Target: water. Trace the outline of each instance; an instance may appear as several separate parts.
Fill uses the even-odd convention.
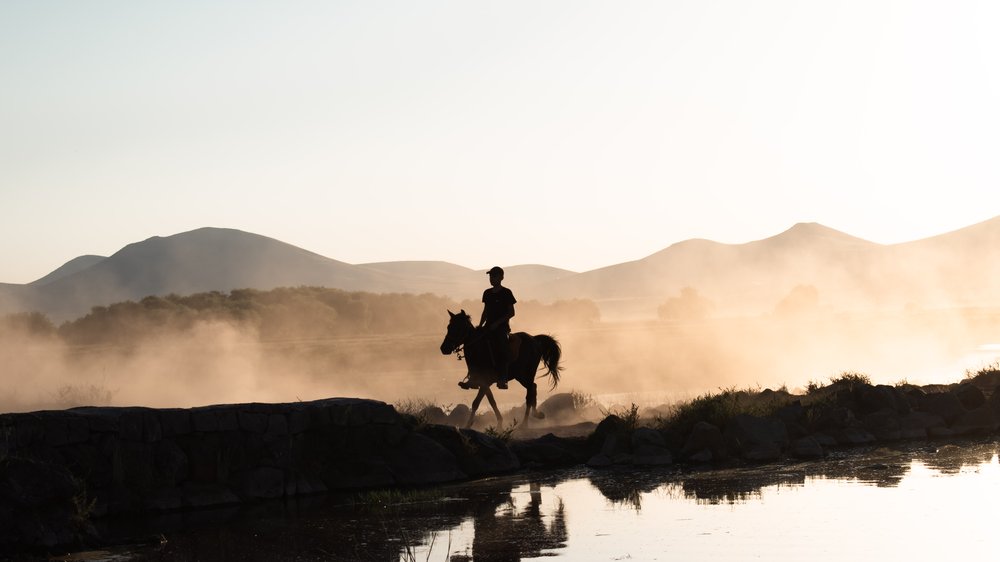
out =
[[[209,517],[177,516],[159,544],[131,545],[89,559],[146,560],[250,560],[511,561],[557,558],[567,560],[889,560],[994,559],[996,550],[994,511],[1000,500],[1000,445],[991,439],[947,445],[925,443],[837,454],[823,461],[683,472],[676,468],[652,470],[573,470],[527,473],[411,493],[407,505],[350,505],[345,498],[326,498],[292,504],[271,504]]]

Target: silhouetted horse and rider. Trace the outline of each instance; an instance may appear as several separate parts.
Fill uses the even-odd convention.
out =
[[[537,411],[537,387],[535,380],[539,365],[543,363],[548,371],[541,376],[552,376],[552,389],[559,383],[561,349],[559,343],[548,334],[533,335],[523,332],[510,334],[509,320],[514,316],[513,305],[516,301],[509,289],[501,286],[504,271],[498,267],[490,269],[491,288],[483,292],[484,311],[479,326],[474,326],[469,315],[463,309],[458,313],[449,312],[450,318],[445,338],[440,347],[442,354],[458,353],[466,361],[468,372],[466,379],[458,384],[463,388],[475,388],[479,390],[472,404],[467,428],[473,424],[477,410],[484,396],[487,398],[497,418],[498,425],[502,424],[502,417],[490,388],[491,384],[498,383],[498,388],[507,388],[506,382],[510,379],[516,380],[527,389],[524,423],[532,413],[537,418],[544,418],[544,414]]]
[[[449,312],[451,317],[445,338],[440,347],[442,354],[459,353],[466,361],[468,372],[468,388],[478,388],[478,393],[472,403],[470,416],[466,427],[472,427],[478,407],[485,395],[496,415],[498,424],[502,424],[502,417],[490,388],[497,380],[499,367],[495,363],[489,347],[489,340],[484,328],[475,327],[467,313],[463,310],[458,313]],[[544,418],[544,414],[537,412],[537,394],[536,373],[540,364],[544,362],[547,372],[541,376],[551,376],[553,389],[561,379],[559,362],[561,354],[559,343],[549,335],[531,335],[522,331],[511,335],[512,348],[516,348],[508,367],[508,373],[512,380],[516,380],[527,389],[524,423],[534,411],[534,418]]]

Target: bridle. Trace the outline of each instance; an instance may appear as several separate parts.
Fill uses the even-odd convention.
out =
[[[450,353],[456,354],[457,360],[462,361],[465,357],[465,347],[470,343],[477,341],[483,337],[481,334],[476,334],[476,329],[470,322],[466,325],[468,326],[463,335],[458,338],[459,342]]]

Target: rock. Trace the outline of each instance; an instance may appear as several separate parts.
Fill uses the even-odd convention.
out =
[[[238,416],[239,430],[254,433],[262,433],[266,432],[269,424],[268,415],[262,412],[257,412],[239,411]]]
[[[87,520],[87,514],[79,512],[83,506],[75,502],[73,498],[86,498],[86,491],[78,480],[64,467],[15,456],[8,456],[0,464],[0,551],[12,552],[16,549],[26,548],[51,550],[57,548],[79,547],[82,543],[96,535],[92,525]]]
[[[919,408],[923,411],[940,416],[949,426],[956,421],[964,414],[966,410],[956,395],[949,392],[941,392],[939,393],[930,393],[923,395],[920,399]]]
[[[910,406],[908,401],[901,391],[891,386],[885,385],[870,386],[866,385],[860,385],[854,388],[858,413],[869,414],[880,411],[890,411],[900,415],[910,412]]]
[[[259,499],[273,499],[283,497],[285,492],[285,482],[284,471],[278,468],[261,466],[234,476],[237,483],[237,493],[244,498]]]
[[[730,451],[748,460],[761,461],[778,459],[783,450],[787,448],[789,442],[786,428],[780,420],[773,418],[763,418],[740,413],[729,420],[723,433],[727,445]]]
[[[418,418],[422,418],[428,424],[448,424],[448,416],[443,409],[435,405],[429,405],[420,410],[418,414]]]
[[[821,446],[825,448],[834,447],[838,445],[837,439],[830,435],[821,431],[810,436]]]
[[[606,468],[611,466],[615,463],[606,455],[602,454],[597,454],[590,458],[587,462],[587,466],[594,468]]]
[[[712,424],[702,421],[695,423],[681,451],[681,457],[696,462],[706,462],[714,459],[721,460],[728,457],[728,451],[721,430]],[[695,460],[696,455],[698,459],[707,459],[705,460]]]
[[[539,405],[537,409],[544,414],[558,423],[577,420],[579,417],[576,408],[576,400],[573,393],[557,393],[550,396]]]
[[[713,461],[714,459],[713,453],[708,449],[702,449],[689,455],[687,458],[688,461],[694,463],[707,463]]]
[[[468,420],[472,410],[466,404],[457,404],[449,413],[445,424],[461,427],[464,427]]]
[[[848,427],[835,431],[832,435],[836,440],[838,444],[845,445],[862,445],[872,443],[876,441],[876,437],[866,430],[860,427]]]
[[[978,387],[969,383],[963,383],[951,391],[958,399],[959,401],[966,410],[973,410],[986,404],[986,399],[982,390]]]
[[[511,450],[518,458],[522,466],[535,466],[550,467],[569,466],[586,461],[586,442],[582,439],[572,439],[560,438],[550,433],[533,440],[512,442],[509,446]]]
[[[774,413],[774,417],[782,421],[785,425],[790,437],[801,437],[807,435],[806,424],[806,410],[798,399],[792,403],[782,407]]]
[[[432,439],[420,434],[412,433],[400,446],[385,453],[387,464],[396,484],[411,485],[424,485],[464,479],[468,476],[460,468],[456,457],[444,447]]]
[[[644,447],[650,447],[662,449],[666,449],[666,442],[664,436],[657,430],[647,427],[639,427],[634,430],[631,436],[631,445],[633,450]]]
[[[935,414],[919,411],[913,411],[906,415],[899,418],[900,429],[904,431],[917,429],[926,431],[933,427],[946,427],[944,419]]]
[[[892,409],[886,408],[862,417],[860,421],[865,429],[872,433],[875,438],[880,441],[888,441],[899,440],[901,437],[901,430],[896,411]]]
[[[447,425],[429,425],[419,429],[419,433],[430,438],[441,445],[455,456],[462,471],[469,477],[476,477],[513,471],[520,467],[520,460],[501,440],[482,433],[466,429],[460,429]]]
[[[593,454],[601,453],[610,458],[617,454],[629,452],[630,439],[623,420],[613,414],[608,416],[598,424],[594,431],[587,439],[588,449]]]
[[[825,455],[825,451],[816,438],[812,436],[807,436],[793,440],[790,446],[789,452],[794,457],[802,459],[810,459],[821,458]]]
[[[673,464],[673,457],[670,451],[664,447],[660,447],[644,445],[633,450],[632,459],[632,463],[637,466],[663,466]]]
[[[932,427],[927,430],[928,436],[934,438],[953,437],[957,433],[950,428],[946,427]]]
[[[997,430],[997,420],[991,408],[987,407],[985,404],[973,410],[966,412],[955,421],[950,427],[956,435],[986,434]]]
[[[843,406],[820,407],[813,426],[817,430],[832,433],[835,431],[854,425],[858,423],[853,411]]]

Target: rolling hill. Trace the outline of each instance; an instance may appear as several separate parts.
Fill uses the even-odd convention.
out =
[[[1000,299],[1000,221],[999,217],[936,237],[895,245],[878,245],[815,223],[800,223],[772,237],[740,244],[725,244],[699,239],[682,241],[641,259],[580,273],[539,265],[507,266],[507,283],[521,299],[553,300],[579,298],[595,300],[607,315],[655,316],[656,306],[689,286],[714,302],[718,314],[764,314],[799,284],[816,287],[822,305],[837,309],[966,306],[997,306]],[[166,237],[155,237],[128,245],[111,256],[80,256],[40,279],[26,285],[0,284],[0,313],[38,310],[59,321],[84,314],[93,306],[157,295],[251,288],[265,290],[281,286],[319,285],[353,291],[433,293],[460,299],[475,299],[487,285],[483,272],[440,261],[418,261],[348,264],[261,235],[225,228],[203,228]]]

